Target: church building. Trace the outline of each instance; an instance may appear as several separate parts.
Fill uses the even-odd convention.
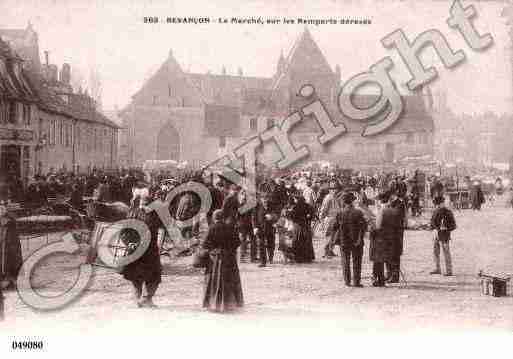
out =
[[[296,148],[306,143],[310,149],[309,161],[323,160],[354,168],[391,163],[409,157],[432,155],[434,123],[430,114],[432,103],[429,92],[421,91],[403,96],[404,111],[400,118],[386,131],[375,136],[361,137],[366,122],[347,118],[338,110],[337,101],[342,82],[340,66],[331,67],[309,31],[305,28],[286,57],[282,53],[278,58],[275,73],[271,78],[244,76],[240,68],[237,75],[228,75],[224,69],[221,74],[204,74],[185,72],[177,62],[172,52],[156,73],[144,83],[142,87],[132,98],[132,102],[120,112],[124,129],[124,157],[129,165],[140,165],[146,160],[175,160],[204,165],[229,152],[260,132],[282,120],[310,102],[297,94],[304,84],[314,85],[316,97],[321,100],[334,121],[343,122],[348,130],[345,134],[326,145],[320,145],[316,138],[322,133],[319,125],[312,119],[302,121],[290,131],[289,137]],[[366,95],[357,95],[353,102],[360,107],[368,107],[376,102],[378,96]],[[265,155],[266,147],[258,158],[265,164],[280,155],[276,145],[266,144],[275,147],[271,156]]]

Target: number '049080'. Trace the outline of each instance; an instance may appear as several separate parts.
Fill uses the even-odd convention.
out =
[[[41,341],[13,341],[12,344],[12,349],[15,350],[42,350],[43,348],[43,342]]]

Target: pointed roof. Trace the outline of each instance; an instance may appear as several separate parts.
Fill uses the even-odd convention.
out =
[[[272,87],[273,90],[279,88],[284,78],[292,72],[313,72],[333,75],[333,72],[321,50],[313,38],[307,27],[305,29],[301,35],[296,41],[290,51],[285,60],[285,69],[282,75],[278,77]]]
[[[172,79],[182,78],[184,77],[184,73],[182,69],[173,55],[172,50],[170,50],[169,55],[165,62],[161,66],[143,85],[132,97],[133,99],[137,98],[141,94],[150,91],[155,87],[159,85],[157,84],[165,80],[167,85],[168,81]]]

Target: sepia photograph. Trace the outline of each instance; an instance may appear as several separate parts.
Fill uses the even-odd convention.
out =
[[[0,354],[49,357],[140,356],[302,357],[342,355],[360,357],[491,357],[511,354],[513,310],[513,0],[243,0],[0,0]]]

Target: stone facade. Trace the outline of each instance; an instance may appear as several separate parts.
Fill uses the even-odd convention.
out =
[[[311,84],[315,89],[315,96],[323,102],[334,121],[344,123],[349,131],[327,146],[321,146],[316,139],[320,134],[320,128],[313,119],[305,118],[289,133],[293,146],[308,145],[310,149],[309,160],[327,160],[354,167],[361,165],[377,165],[387,162],[391,163],[404,157],[432,155],[434,125],[430,113],[429,93],[422,91],[403,97],[405,108],[404,114],[389,130],[377,136],[361,137],[364,123],[349,119],[339,113],[336,100],[340,90],[340,67],[331,68],[309,31],[305,30],[298,39],[287,56],[279,55],[275,75],[271,78],[244,77],[240,69],[237,76],[228,75],[223,71],[221,75],[185,73],[174,58],[172,52],[161,67],[132,98],[132,102],[119,114],[127,131],[122,141],[126,143],[124,156],[131,165],[141,165],[145,160],[170,159],[206,164],[229,152],[272,124],[278,124],[291,113],[307,104],[307,100],[297,95],[302,85]],[[260,162],[268,164],[281,156],[278,148],[271,143],[266,145],[259,157]],[[223,122],[210,112],[211,105],[226,106],[226,117]],[[371,106],[377,98],[372,96],[362,97],[364,102]],[[232,115],[234,108],[240,115],[234,120]],[[162,149],[169,150],[167,157]]]
[[[36,174],[45,174],[51,171],[63,170],[84,172],[94,167],[105,168],[117,167],[118,126],[96,110],[93,100],[85,93],[75,93],[70,85],[70,65],[64,64],[59,72],[57,66],[49,63],[47,53],[45,65],[39,62],[39,49],[37,33],[30,26],[26,29],[0,30],[0,173],[7,174],[9,178],[19,178],[24,185]]]

